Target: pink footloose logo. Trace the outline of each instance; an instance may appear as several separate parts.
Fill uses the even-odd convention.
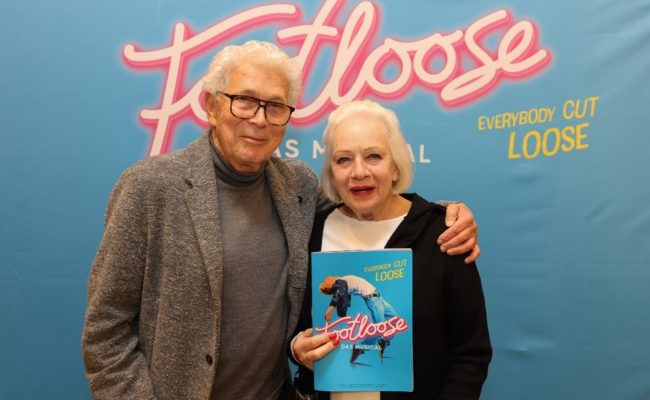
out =
[[[297,47],[295,58],[302,67],[303,88],[323,82],[315,95],[300,100],[290,122],[295,125],[312,125],[338,105],[351,100],[371,96],[382,99],[402,98],[417,86],[436,93],[440,104],[448,108],[461,107],[487,96],[503,79],[518,80],[530,78],[549,66],[551,59],[551,51],[539,47],[539,28],[530,20],[515,21],[508,9],[498,9],[480,17],[463,29],[442,33],[435,32],[425,37],[409,41],[386,37],[381,41],[375,38],[381,13],[379,6],[369,1],[358,2],[341,27],[333,22],[346,0],[325,0],[311,22],[302,23],[299,6],[292,4],[268,4],[248,9],[226,18],[200,32],[194,34],[186,23],[176,23],[169,46],[146,51],[135,44],[126,44],[123,49],[123,59],[128,66],[139,71],[162,70],[165,74],[159,104],[154,108],[143,108],[139,114],[141,122],[153,131],[148,154],[155,155],[168,151],[176,123],[186,118],[193,118],[200,126],[207,126],[206,116],[202,106],[201,81],[186,83],[186,72],[194,58],[211,53],[231,42],[234,36],[273,23],[287,26],[277,31],[276,38],[280,45]],[[335,49],[327,77],[316,76],[313,83],[311,73],[316,59],[328,46]],[[499,35],[496,48],[487,48],[485,37]],[[397,71],[388,78],[384,77],[389,66],[395,66]]]
[[[316,333],[336,333],[337,339],[352,342],[357,342],[368,338],[380,336],[386,339],[390,339],[398,333],[406,331],[409,327],[407,323],[403,318],[396,316],[384,321],[376,323],[369,322],[369,317],[360,313],[353,318],[349,316],[338,319],[330,324],[329,322],[322,328],[316,328]]]

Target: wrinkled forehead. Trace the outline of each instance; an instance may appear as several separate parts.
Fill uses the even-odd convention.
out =
[[[331,144],[335,146],[346,144],[352,144],[359,145],[371,143],[378,145],[387,145],[388,141],[388,128],[382,118],[372,113],[364,112],[348,116],[338,123],[332,133]]]
[[[230,93],[253,96],[265,100],[274,101],[286,103],[288,99],[289,87],[289,82],[284,72],[280,67],[272,65],[265,65],[261,62],[253,59],[242,62],[232,68],[226,80],[226,91]]]

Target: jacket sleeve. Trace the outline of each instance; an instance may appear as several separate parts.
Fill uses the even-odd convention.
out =
[[[137,328],[147,247],[147,210],[145,198],[146,185],[140,185],[127,171],[121,178],[111,196],[107,210],[104,234],[90,272],[88,288],[87,306],[82,337],[83,359],[92,394],[95,399],[155,399],[152,382],[144,355],[140,348]]]
[[[478,399],[480,395],[482,386],[487,376],[488,366],[492,356],[492,350],[489,336],[484,298],[479,275],[475,264],[464,265],[462,256],[449,257],[450,261],[447,271],[445,300],[447,312],[447,337],[449,341],[448,366],[448,372],[438,399],[444,400],[459,399]]]
[[[304,398],[309,398],[308,395],[314,394],[314,377],[312,372],[308,368],[301,364],[294,358],[290,348],[289,348],[287,353],[290,359],[298,366],[293,379],[293,384],[299,392]],[[311,264],[308,271],[306,291],[303,300],[300,315],[294,337],[301,332],[312,327],[311,308]]]

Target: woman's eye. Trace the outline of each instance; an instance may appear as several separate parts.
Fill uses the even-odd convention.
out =
[[[350,161],[350,158],[348,157],[339,157],[335,160],[337,164],[342,164]]]
[[[370,159],[375,160],[381,160],[382,158],[381,154],[373,153],[366,156]]]

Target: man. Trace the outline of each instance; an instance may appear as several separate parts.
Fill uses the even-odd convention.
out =
[[[210,131],[180,151],[143,160],[123,173],[112,194],[107,209],[104,234],[89,276],[88,302],[83,335],[84,361],[93,396],[99,399],[278,399],[290,393],[286,346],[296,324],[305,289],[308,263],[307,244],[320,193],[316,176],[305,163],[283,161],[271,156],[281,141],[299,92],[300,70],[293,60],[272,44],[252,41],[240,46],[227,46],[215,56],[203,81]],[[466,208],[465,213],[440,240],[442,247],[460,252],[474,249],[470,258],[478,256],[475,222]]]

